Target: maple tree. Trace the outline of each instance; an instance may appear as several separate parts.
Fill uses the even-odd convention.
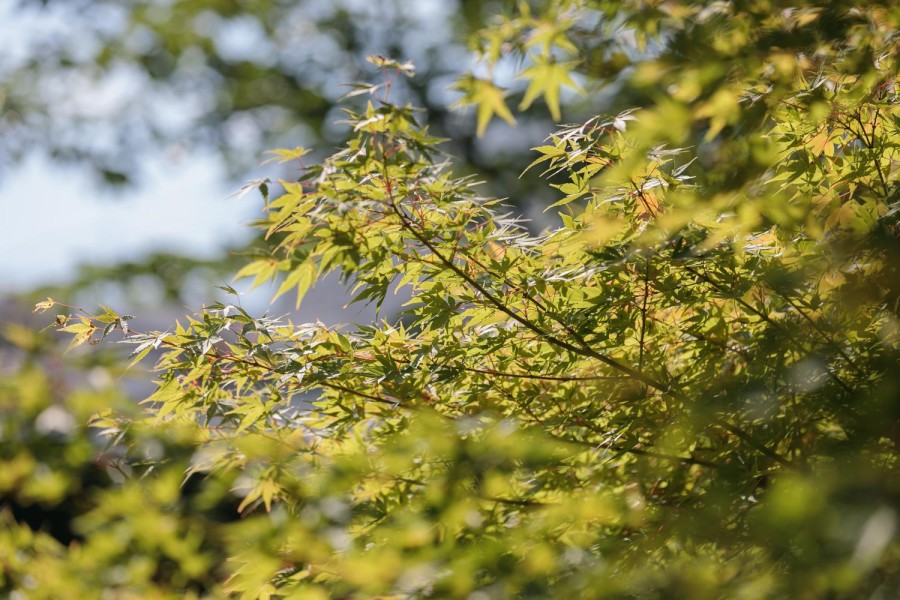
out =
[[[644,100],[636,106],[552,131],[532,163],[558,192],[561,226],[536,234],[453,167],[412,107],[391,102],[392,82],[412,74],[409,64],[373,56],[384,80],[354,88],[345,111],[353,134],[342,148],[292,181],[258,182],[266,209],[258,224],[269,246],[236,274],[298,300],[325,274],[337,270],[359,300],[377,305],[397,290],[408,298],[404,310],[374,323],[337,328],[248,314],[235,291],[165,332],[134,331],[127,316],[71,307],[56,319],[77,346],[124,331],[138,361],[157,349],[157,388],[139,410],[119,406],[96,411],[90,425],[112,438],[133,475],[104,495],[81,521],[86,541],[67,550],[12,523],[3,543],[62,573],[89,555],[113,565],[144,557],[142,576],[98,584],[117,589],[246,598],[405,597],[888,597],[900,591],[900,546],[897,542],[898,469],[898,199],[897,9],[886,4],[654,3],[569,2],[521,5],[475,38],[482,70],[460,77],[461,104],[476,104],[477,128],[484,132],[493,117],[514,120],[505,98],[519,92],[522,111],[542,97],[555,117],[562,113],[566,91],[592,90],[591,80],[613,82]],[[169,536],[131,533],[135,550],[116,553],[107,538],[142,511],[167,524]],[[524,86],[507,91],[492,74],[512,61]],[[25,562],[6,567],[9,582],[36,570]],[[240,521],[206,516],[231,501]],[[301,162],[306,149],[276,151],[280,160]],[[143,489],[154,511],[122,496]],[[194,488],[188,497],[176,487],[183,474]],[[37,310],[61,306],[49,298]]]

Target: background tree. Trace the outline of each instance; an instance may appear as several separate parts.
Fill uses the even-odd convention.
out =
[[[516,130],[504,125],[507,134],[477,139],[467,117],[449,109],[459,94],[448,88],[470,56],[466,39],[501,6],[490,2],[411,2],[392,0],[369,2],[305,0],[301,2],[213,2],[190,0],[171,2],[44,1],[22,0],[7,9],[9,51],[0,58],[0,161],[7,176],[13,164],[36,155],[49,155],[59,162],[91,168],[99,181],[114,184],[152,184],[146,164],[161,160],[183,163],[213,154],[223,160],[235,186],[273,173],[258,166],[263,149],[299,143],[313,147],[321,158],[349,135],[335,101],[350,90],[345,84],[363,78],[366,54],[380,53],[415,61],[418,76],[395,86],[394,97],[425,109],[434,134],[451,139],[448,151],[459,158],[458,167],[484,176],[493,190],[540,220],[549,196],[531,175],[518,179],[528,148],[538,144],[550,127],[547,110],[530,111]],[[97,287],[108,282],[132,284],[138,297],[147,294],[140,286],[153,279],[179,305],[196,299],[185,297],[184,290],[201,277],[218,283],[238,266],[232,254],[202,260],[170,250],[109,265],[86,265],[63,281],[37,291],[38,297],[57,294],[70,298],[81,292],[95,302]]]
[[[364,56],[376,52],[415,61],[418,75],[394,91],[428,112],[428,120],[441,136],[452,132],[453,153],[483,170],[507,165],[502,155],[477,149],[473,133],[449,107],[454,99],[448,88],[469,56],[466,39],[503,5],[497,2],[411,2],[384,0],[370,3],[310,0],[299,2],[210,2],[206,0],[178,0],[172,3],[87,1],[80,2],[19,0],[17,19],[44,23],[16,54],[5,56],[0,66],[4,134],[2,150],[8,159],[42,148],[59,159],[87,161],[109,182],[123,182],[140,175],[141,159],[164,148],[210,147],[222,153],[240,176],[256,165],[262,150],[300,140],[310,144],[343,142],[347,131],[334,123],[341,118],[335,101],[349,90],[343,86],[364,76]],[[71,87],[84,90],[92,102],[60,102],[59,94],[71,93]],[[503,150],[521,158],[522,144],[508,144]],[[70,81],[70,86],[51,85],[58,80]],[[536,121],[546,117],[537,111]]]
[[[658,3],[566,2],[519,6],[478,36],[485,71],[462,76],[457,84],[482,125],[494,115],[512,120],[497,73],[510,64],[524,84],[521,111],[540,98],[555,115],[562,87],[583,88],[609,64],[626,68],[616,82],[642,102],[629,110],[563,127],[537,148],[532,169],[543,169],[557,191],[562,226],[531,233],[496,200],[480,196],[470,177],[456,175],[413,108],[393,101],[392,88],[411,71],[407,63],[373,56],[385,78],[352,98],[347,115],[353,135],[342,148],[272,194],[263,182],[265,251],[236,274],[303,297],[315,280],[335,269],[355,287],[356,300],[379,303],[398,286],[410,296],[405,312],[389,320],[341,329],[250,315],[238,301],[215,303],[166,332],[134,332],[129,318],[105,307],[93,313],[65,305],[57,321],[76,347],[124,329],[138,359],[158,348],[158,384],[142,415],[100,411],[91,423],[135,452],[142,435],[174,436],[190,449],[189,474],[214,490],[230,486],[244,519],[214,526],[229,558],[201,587],[187,581],[198,574],[177,558],[181,580],[159,562],[150,579],[160,590],[256,597],[891,597],[900,591],[897,534],[897,205],[898,199],[897,10],[891,6]],[[44,556],[21,521],[8,547]],[[5,568],[13,585],[34,580],[33,562]],[[79,558],[80,547],[52,548],[64,566]],[[152,474],[124,485],[148,490],[165,477]],[[141,579],[125,577],[102,585],[127,592]],[[279,151],[286,161],[302,161],[306,149]],[[60,306],[49,298],[37,310]]]

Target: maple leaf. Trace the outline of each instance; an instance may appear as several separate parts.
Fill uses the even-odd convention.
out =
[[[487,126],[495,114],[511,125],[515,124],[515,119],[505,101],[506,90],[497,86],[490,80],[475,77],[471,75],[463,78],[453,88],[464,92],[464,96],[454,106],[460,106],[472,104],[477,105],[477,134],[480,138],[485,133]]]
[[[528,79],[529,83],[522,101],[519,106],[519,110],[526,110],[538,96],[543,95],[554,120],[559,121],[561,117],[559,98],[561,86],[565,86],[574,89],[579,92],[583,92],[582,88],[572,79],[570,74],[575,65],[575,62],[556,62],[551,58],[538,58],[535,64],[519,73],[516,77]]]

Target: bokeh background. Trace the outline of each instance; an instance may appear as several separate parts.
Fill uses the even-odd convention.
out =
[[[249,225],[262,203],[257,193],[238,193],[252,179],[296,176],[298,170],[262,164],[268,148],[306,146],[317,150],[311,159],[328,154],[347,134],[338,101],[350,83],[378,78],[365,56],[379,54],[415,62],[417,75],[395,87],[395,98],[420,107],[436,135],[453,139],[444,148],[457,159],[458,168],[484,178],[483,194],[501,194],[538,229],[548,226],[546,185],[537,186],[530,175],[519,179],[529,148],[540,143],[552,124],[541,109],[523,116],[515,128],[497,119],[482,138],[475,137],[474,115],[452,108],[459,95],[451,86],[462,71],[473,66],[468,38],[509,3],[468,0],[245,0],[0,0],[0,223],[0,292],[3,322],[22,321],[34,300],[48,295],[87,307],[103,302],[139,315],[147,328],[162,327],[186,307],[195,308],[214,297],[214,284],[225,283],[255,240]],[[342,310],[340,286],[326,281],[304,306],[298,318],[332,323],[371,316]],[[568,96],[566,117],[575,116],[586,100]],[[265,290],[247,301],[265,311],[268,300]],[[510,71],[493,76],[517,89]],[[289,303],[272,310],[290,311]]]

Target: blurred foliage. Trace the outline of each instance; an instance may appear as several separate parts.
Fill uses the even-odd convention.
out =
[[[515,119],[497,71],[511,63],[522,90],[519,112],[542,100],[556,114],[562,93],[615,79],[637,101],[632,108],[560,128],[535,150],[531,171],[542,172],[561,212],[562,226],[539,234],[528,231],[498,200],[479,196],[471,178],[454,174],[423,114],[393,96],[411,65],[380,56],[369,59],[385,74],[381,84],[356,86],[345,113],[353,135],[339,150],[270,194],[268,182],[258,182],[267,207],[258,224],[268,245],[237,272],[257,285],[274,279],[300,302],[316,280],[335,270],[354,286],[355,300],[377,304],[400,287],[411,297],[401,316],[342,329],[248,314],[231,288],[232,304],[214,303],[165,332],[136,331],[130,318],[107,307],[92,312],[47,298],[36,311],[60,310],[55,322],[74,350],[123,333],[138,362],[155,352],[156,388],[138,411],[103,402],[58,401],[79,429],[84,421],[113,444],[92,455],[81,428],[54,457],[119,455],[121,478],[100,481],[88,500],[71,501],[71,535],[15,508],[56,501],[93,482],[86,459],[53,460],[42,453],[49,401],[38,402],[41,373],[25,365],[4,386],[13,430],[35,433],[6,443],[9,534],[0,547],[8,589],[50,598],[90,560],[102,577],[85,582],[83,594],[200,595],[251,598],[887,598],[899,596],[900,288],[900,113],[897,66],[900,12],[893,4],[734,2],[571,2],[520,3],[472,39],[481,63],[456,81],[484,130],[492,118]],[[13,337],[34,355],[42,348],[21,330]],[[288,161],[306,152],[295,148],[274,153]]]
[[[21,295],[34,299],[50,296],[73,298],[87,290],[96,290],[100,283],[113,283],[121,287],[128,301],[140,305],[146,305],[148,293],[155,286],[159,293],[155,300],[176,303],[185,300],[186,291],[191,288],[209,289],[245,262],[247,254],[253,252],[255,244],[251,243],[245,248],[227,253],[221,257],[206,259],[165,252],[157,252],[144,256],[138,260],[117,262],[109,265],[82,265],[72,274],[70,280],[29,290]]]
[[[86,355],[82,361],[64,360],[44,336],[11,325],[3,336],[22,351],[17,365],[6,364],[0,382],[0,592],[3,596],[47,599],[107,597],[113,589],[123,598],[177,598],[206,596],[220,589],[218,566],[225,558],[221,525],[234,520],[236,501],[229,491],[229,480],[184,478],[196,447],[189,432],[157,431],[137,426],[116,433],[115,447],[87,425],[98,410],[136,416],[140,408],[112,383],[122,372],[121,360],[112,364]]]
[[[263,149],[303,142],[326,150],[348,136],[336,101],[350,90],[345,84],[365,76],[365,55],[377,52],[416,61],[417,77],[399,82],[394,94],[424,109],[435,134],[451,140],[447,150],[459,158],[457,165],[485,177],[494,194],[506,196],[522,209],[549,196],[536,197],[537,177],[517,178],[529,147],[550,128],[547,111],[532,111],[525,120],[536,125],[480,144],[464,117],[450,108],[458,94],[449,88],[469,59],[466,39],[506,3],[480,0],[380,0],[372,3],[347,0],[212,1],[208,0],[16,0],[6,28],[30,31],[27,36],[10,35],[10,51],[0,54],[0,173],[36,151],[89,168],[100,183],[113,186],[147,182],[142,164],[152,160],[186,161],[197,151],[219,153],[236,181],[257,176]],[[70,284],[37,291],[72,298],[74,292],[111,283],[128,286],[135,279],[163,289],[166,297],[184,304],[182,279],[223,278],[235,269],[232,257],[195,262],[192,257],[164,253],[112,266],[85,265]]]

